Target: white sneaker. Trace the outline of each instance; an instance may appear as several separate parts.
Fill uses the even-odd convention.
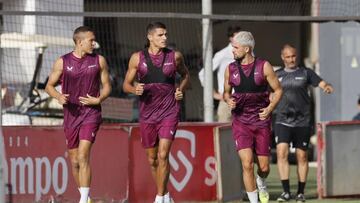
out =
[[[170,197],[171,198],[167,199],[164,198],[164,203],[175,203],[173,199]]]
[[[164,203],[164,196],[156,196],[154,203]]]
[[[261,191],[259,191],[259,198],[261,203],[268,203],[270,198],[269,195],[269,193],[265,190]]]
[[[171,197],[169,192],[165,194],[164,197],[164,203],[174,203],[174,201]]]
[[[268,203],[269,201],[269,194],[267,190],[267,183],[266,185],[265,179],[262,178],[258,175],[257,174],[256,180],[259,191],[259,198],[261,203]]]

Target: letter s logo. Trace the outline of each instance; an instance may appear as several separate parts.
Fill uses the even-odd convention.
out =
[[[193,171],[193,167],[191,163],[181,150],[178,150],[176,154],[177,158],[181,161],[184,166],[186,170],[186,172],[182,180],[178,181],[177,181],[171,173],[169,177],[170,181],[174,187],[178,192],[182,191],[190,179],[191,176]],[[195,148],[196,145],[195,134],[189,131],[185,130],[177,130],[175,137],[175,138],[179,139],[180,138],[187,139],[190,143],[190,153],[193,159],[194,158],[195,158],[196,149]],[[179,164],[174,158],[170,152],[169,159],[170,165],[175,171],[179,171]]]

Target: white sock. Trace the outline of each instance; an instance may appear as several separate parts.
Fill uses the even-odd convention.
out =
[[[163,203],[164,201],[164,196],[162,196],[156,195],[155,202],[156,203]]]
[[[258,175],[257,174],[256,180],[258,188],[260,191],[263,191],[267,189],[266,178],[262,178]]]
[[[90,197],[90,192],[89,190],[88,199],[92,199]],[[81,196],[80,188],[78,188],[78,190]]]
[[[164,203],[171,203],[171,200],[169,192],[167,192],[164,196]]]
[[[90,188],[88,187],[80,187],[79,189],[81,197],[80,198],[80,202],[78,203],[87,203],[88,199],[89,193]]]
[[[258,193],[256,189],[255,191],[251,192],[247,192],[247,193],[250,203],[258,203]]]

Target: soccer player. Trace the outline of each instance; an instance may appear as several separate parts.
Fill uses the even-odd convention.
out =
[[[64,116],[64,129],[69,156],[72,167],[72,173],[81,195],[79,203],[87,203],[89,194],[91,179],[90,156],[91,148],[95,140],[97,132],[102,121],[100,104],[109,96],[111,89],[107,63],[104,57],[93,53],[94,48],[96,44],[94,32],[92,29],[86,26],[82,26],[75,29],[73,36],[75,47],[74,51],[64,55],[57,59],[50,74],[48,82],[46,86],[46,92],[63,106]],[[59,81],[61,84],[61,92],[57,91],[55,88]]]
[[[151,171],[157,187],[157,194],[155,198],[155,203],[169,203],[172,201],[167,188],[170,170],[169,163],[169,153],[176,131],[179,119],[180,105],[179,100],[183,99],[183,94],[189,82],[189,72],[185,66],[183,57],[180,52],[167,49],[167,30],[165,25],[160,22],[154,22],[147,25],[147,35],[148,43],[147,47],[143,50],[133,53],[130,59],[127,73],[123,85],[124,92],[140,95],[140,119],[141,141],[143,146],[146,150],[148,160],[151,167]],[[176,88],[175,81],[176,72],[180,74],[181,78],[180,84]],[[134,84],[135,79],[138,81]]]
[[[224,95],[224,99],[232,110],[233,119],[232,122],[232,130],[236,148],[242,164],[243,172],[243,178],[246,192],[251,203],[258,203],[258,191],[261,203],[267,203],[269,200],[269,194],[267,191],[267,186],[265,180],[270,171],[269,164],[271,130],[270,128],[271,122],[270,116],[280,99],[282,94],[282,89],[271,64],[265,60],[254,57],[252,53],[255,45],[255,41],[251,33],[246,31],[240,31],[234,38],[232,45],[235,62],[229,64],[225,72]],[[254,162],[257,162],[258,166],[256,181],[254,175]],[[274,91],[272,101],[269,100],[269,86]],[[257,183],[259,191],[255,188]],[[235,89],[232,95],[232,89]]]
[[[296,62],[296,50],[293,46],[286,44],[281,51],[281,57],[284,63],[284,67],[276,71],[276,73],[283,88],[284,93],[276,109],[275,134],[277,142],[277,163],[279,174],[284,191],[277,200],[280,202],[290,201],[291,197],[289,182],[289,165],[288,161],[289,145],[291,141],[296,150],[298,182],[298,189],[296,197],[296,202],[305,202],[304,190],[308,171],[308,162],[307,151],[309,144],[311,130],[310,115],[310,98],[308,93],[308,89],[310,85],[315,87],[319,86],[324,92],[329,94],[333,92],[332,86],[319,77],[315,72],[308,68],[298,66]]]

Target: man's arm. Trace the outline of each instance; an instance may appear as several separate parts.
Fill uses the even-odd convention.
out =
[[[139,56],[139,52],[133,54],[132,55],[129,62],[128,68],[123,84],[123,88],[124,92],[129,93],[131,93],[137,95],[142,95],[142,94],[144,90],[144,84],[142,83],[138,83],[135,85],[134,86],[134,81],[136,76],[138,65],[140,59]]]
[[[263,120],[267,118],[271,115],[271,113],[279,102],[281,98],[282,94],[282,88],[280,83],[273,69],[273,68],[269,62],[265,62],[264,67],[264,76],[269,84],[273,91],[272,95],[272,99],[270,100],[270,104],[265,108],[261,109],[260,113],[259,114],[260,119]]]
[[[100,56],[99,60],[101,71],[100,75],[101,79],[102,89],[101,89],[99,97],[100,103],[103,101],[110,95],[112,87],[111,89],[110,77],[109,76],[108,65],[105,58],[102,56]]]
[[[63,68],[63,62],[62,58],[60,58],[56,60],[53,66],[51,73],[50,73],[48,81],[46,85],[45,90],[50,96],[58,100],[59,104],[63,105],[67,103],[69,94],[63,94],[57,91],[55,88],[62,74]]]
[[[224,92],[223,96],[225,101],[231,109],[234,109],[236,107],[236,103],[233,98],[231,98],[232,87],[229,84],[229,67],[228,65],[225,71],[224,80]]]
[[[79,97],[79,100],[81,104],[86,105],[100,105],[102,101],[103,101],[109,96],[111,91],[111,87],[108,69],[108,66],[104,57],[103,56],[99,56],[100,72],[100,77],[102,88],[100,91],[100,93],[99,97],[95,97],[88,94],[87,93],[86,97]]]
[[[176,69],[179,74],[180,74],[181,78],[180,84],[178,89],[182,92],[185,91],[188,86],[189,86],[190,76],[189,72],[186,66],[185,65],[183,57],[181,53],[177,51],[176,53],[175,51]]]
[[[324,92],[329,94],[333,92],[334,90],[332,86],[321,78],[318,74],[313,71],[312,69],[306,68],[308,79],[309,83],[315,87],[320,87]]]
[[[319,84],[318,86],[322,89],[325,93],[330,94],[334,91],[333,87],[328,83],[326,81],[322,80]]]

